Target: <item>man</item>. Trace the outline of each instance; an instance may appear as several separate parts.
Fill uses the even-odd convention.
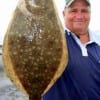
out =
[[[91,13],[91,6],[89,0],[66,0],[66,4],[63,14],[64,17],[66,30],[65,31],[67,44],[69,57],[68,65],[67,65],[65,70],[62,75],[56,82],[50,90],[43,96],[43,100],[100,100],[100,41],[96,40],[96,35],[91,32],[88,27],[89,25]]]

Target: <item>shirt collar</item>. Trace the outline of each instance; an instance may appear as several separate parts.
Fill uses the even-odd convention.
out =
[[[89,42],[83,45],[80,41],[78,37],[68,29],[66,28],[67,33],[68,35],[72,35],[76,42],[79,46],[81,50],[83,56],[88,56],[87,50],[86,47],[87,44],[90,44],[94,42],[98,44],[100,47],[100,34],[96,33],[98,32],[94,32],[90,30],[89,29],[90,41]]]
[[[100,44],[100,33],[96,32],[93,31],[89,29],[89,31],[90,41],[87,43],[85,44],[89,44],[94,42],[98,44],[99,46]],[[67,30],[67,34],[69,35],[72,34],[72,36],[76,39],[74,40],[78,39],[76,35],[67,28],[64,29]]]

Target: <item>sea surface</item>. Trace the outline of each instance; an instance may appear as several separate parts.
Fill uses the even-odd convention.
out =
[[[19,90],[18,89],[10,80],[7,76],[6,72],[5,72],[3,63],[2,58],[2,54],[0,54],[0,100],[28,100],[28,97],[23,93]],[[0,49],[1,51],[1,47]]]

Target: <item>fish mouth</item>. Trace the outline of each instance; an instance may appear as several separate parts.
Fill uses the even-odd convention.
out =
[[[39,15],[43,15],[46,11],[48,8],[47,9],[46,5],[42,5],[38,4],[33,0],[28,0],[30,1],[26,0],[25,1],[26,7],[28,11],[34,14]]]

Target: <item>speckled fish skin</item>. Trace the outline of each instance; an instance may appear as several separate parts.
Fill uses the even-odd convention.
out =
[[[58,16],[57,10],[55,6],[55,4],[53,0],[32,0],[34,1],[28,0],[19,0],[19,2],[14,12],[14,14],[8,28],[7,32],[5,36],[3,47],[3,59],[5,67],[5,70],[12,81],[19,89],[23,91],[29,96],[29,100],[41,100],[41,96],[47,92],[59,77],[60,77],[64,70],[66,66],[68,58],[67,50],[66,41],[64,34],[64,31],[62,25]]]

